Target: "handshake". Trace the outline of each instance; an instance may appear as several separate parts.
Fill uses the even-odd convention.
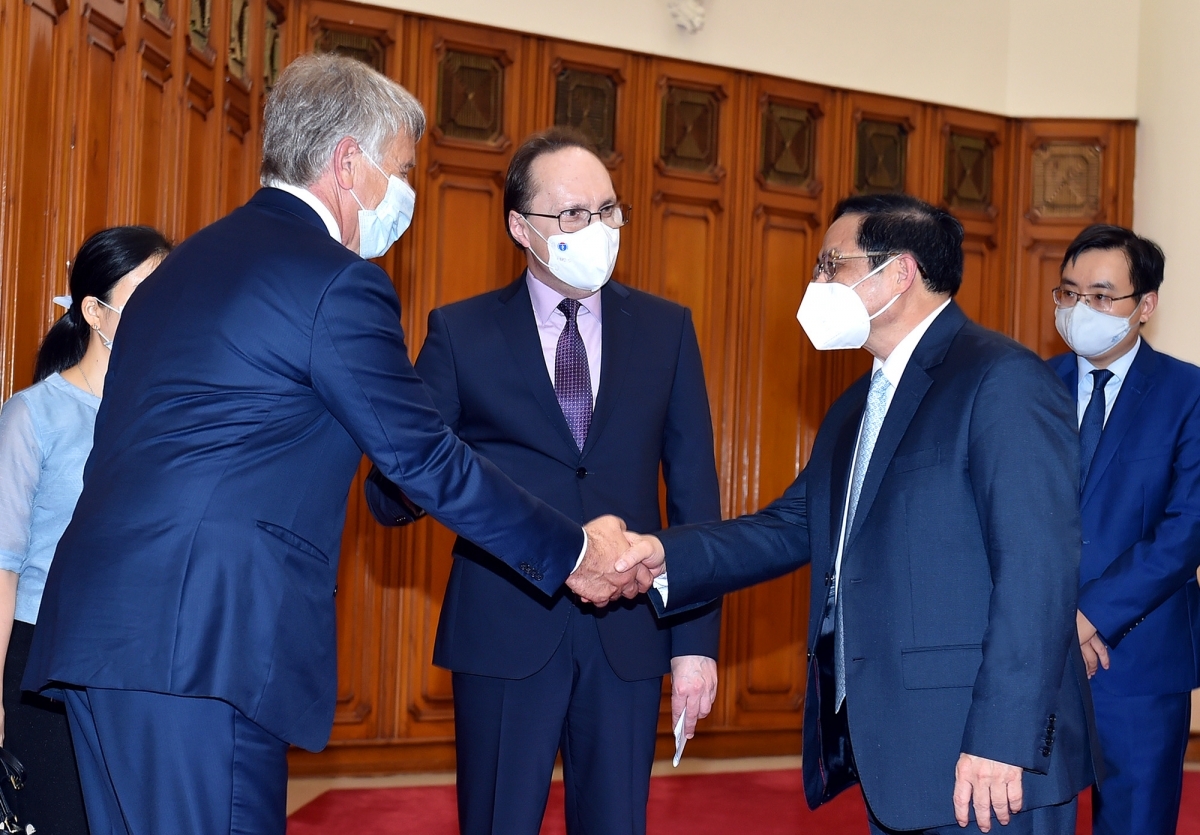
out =
[[[617,517],[609,515],[596,518],[583,527],[587,535],[587,548],[582,560],[566,581],[567,586],[583,600],[602,607],[620,597],[632,598],[649,590],[654,579],[665,571],[665,551],[655,536],[643,536],[626,530],[624,522]]]

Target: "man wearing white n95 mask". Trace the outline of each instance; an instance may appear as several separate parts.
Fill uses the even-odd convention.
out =
[[[337,686],[334,595],[348,488],[364,452],[429,513],[488,549],[497,567],[508,566],[547,599],[568,580],[603,601],[645,587],[603,571],[617,556],[618,519],[601,520],[586,529],[519,488],[450,433],[408,360],[396,294],[386,273],[363,258],[381,255],[400,237],[412,216],[413,192],[404,182],[425,124],[422,108],[402,87],[351,58],[309,55],[284,70],[268,101],[264,117],[263,188],[244,206],[182,242],[123,310],[80,499],[50,571],[25,680],[27,690],[55,686],[67,704],[91,831],[135,835],[284,832],[288,743],[319,751],[329,739]]]
[[[610,281],[630,208],[619,203],[607,170],[582,136],[561,127],[529,137],[514,153],[505,183],[505,228],[525,255],[526,271],[507,287],[434,310],[416,367],[444,418],[460,437],[529,491],[577,521],[610,512],[634,527],[660,528],[659,471],[664,475],[668,524],[718,519],[721,514],[709,409],[697,340],[688,309]],[[673,715],[685,715],[688,736],[709,710],[715,693],[720,614],[717,605],[658,623],[644,594],[599,611],[582,595],[563,593],[547,603],[468,536],[458,539],[434,648],[434,663],[453,671],[460,831],[466,835],[535,835],[540,831],[557,753],[562,751],[568,832],[643,835],[663,675],[671,673]],[[385,524],[402,505],[387,502],[386,486],[374,473],[367,486],[371,508]]]

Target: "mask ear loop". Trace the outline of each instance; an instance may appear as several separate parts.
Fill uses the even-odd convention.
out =
[[[900,254],[895,254],[877,267],[872,270],[861,279],[848,287],[852,290],[865,281],[879,273],[889,265],[900,257]],[[878,311],[874,314],[869,315],[869,320],[873,320],[887,311],[902,294],[902,292],[895,295]]]
[[[547,238],[540,233],[524,215],[518,213],[518,215],[530,230],[537,234],[549,247],[549,242]],[[529,246],[528,250],[540,264],[553,273],[549,264],[541,259],[533,248]]]

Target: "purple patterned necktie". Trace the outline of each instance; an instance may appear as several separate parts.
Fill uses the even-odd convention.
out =
[[[586,440],[592,415],[592,391],[587,354],[576,320],[580,302],[573,299],[564,299],[557,307],[566,317],[566,324],[560,335],[556,348],[554,389],[563,413],[577,446],[582,450]]]

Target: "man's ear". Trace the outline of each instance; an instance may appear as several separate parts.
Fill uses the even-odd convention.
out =
[[[1148,322],[1157,308],[1158,298],[1157,292],[1152,291],[1145,294],[1139,304],[1141,311],[1138,318],[1138,322],[1143,325]]]
[[[353,189],[356,185],[355,176],[358,167],[361,163],[361,150],[358,143],[354,138],[346,136],[336,144],[333,154],[333,173],[338,186],[345,190]]]
[[[896,288],[898,293],[907,292],[913,285],[914,281],[921,281],[920,271],[915,259],[910,253],[901,253],[894,263],[900,267],[896,281]]]
[[[510,233],[520,246],[526,249],[531,249],[531,244],[529,237],[529,229],[526,221],[519,213],[514,210],[510,210],[508,217],[508,228]]]

